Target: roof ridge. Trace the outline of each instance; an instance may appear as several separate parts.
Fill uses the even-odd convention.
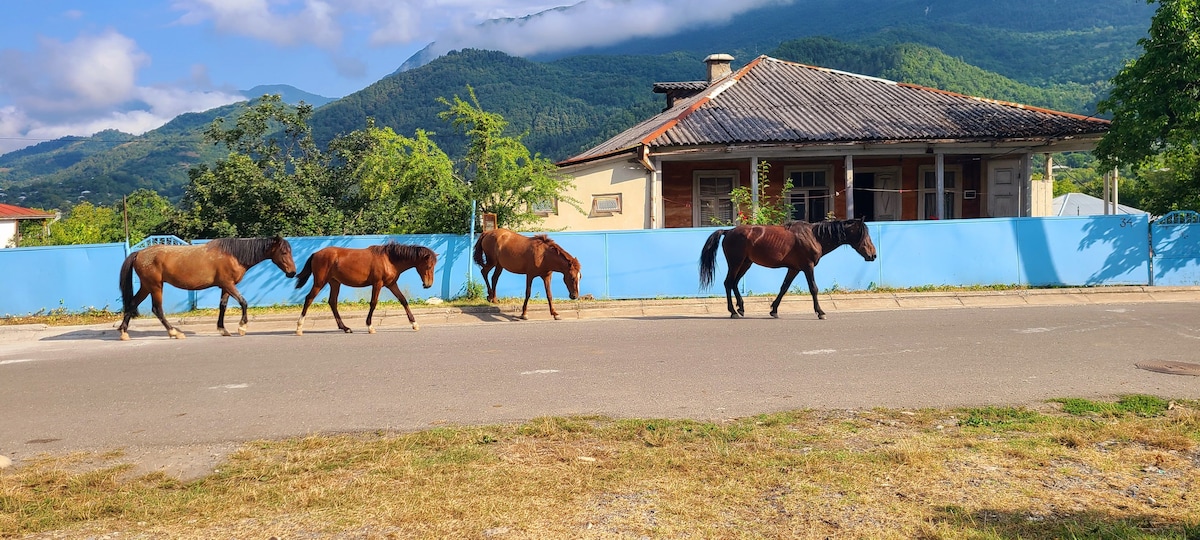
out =
[[[708,88],[700,92],[697,99],[690,105],[673,118],[668,120],[639,140],[640,144],[647,144],[688,117],[702,106],[710,101],[735,84],[751,69],[768,56],[761,55],[730,75],[717,84],[710,84]]]

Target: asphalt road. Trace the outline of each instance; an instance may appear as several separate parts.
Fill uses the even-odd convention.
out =
[[[1056,397],[1100,398],[1135,393],[1195,399],[1200,396],[1200,377],[1162,374],[1135,367],[1141,361],[1199,362],[1200,303],[1163,303],[839,312],[820,322],[811,312],[785,313],[776,321],[759,312],[739,321],[717,315],[425,324],[417,333],[398,322],[375,333],[341,334],[329,320],[308,323],[304,337],[293,336],[294,322],[253,323],[246,337],[219,337],[213,328],[197,328],[186,340],[172,340],[151,324],[139,324],[131,342],[117,341],[115,331],[79,330],[41,339],[0,342],[0,453],[19,462],[38,453],[121,448],[153,454],[155,448],[191,449],[170,459],[212,461],[240,441],[332,432],[421,429],[436,425],[513,422],[545,415],[598,414],[613,416],[719,419],[799,408],[904,408],[1039,404]],[[154,467],[172,467],[164,453]]]

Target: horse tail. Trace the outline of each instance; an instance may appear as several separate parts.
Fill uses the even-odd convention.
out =
[[[485,236],[481,234],[474,247],[473,256],[474,262],[481,267],[485,266],[486,262],[482,243]]]
[[[296,277],[297,281],[295,287],[297,290],[303,287],[312,273],[312,262],[315,254],[308,257],[300,273]]]
[[[711,287],[715,270],[716,251],[722,236],[729,230],[717,230],[711,234],[705,243],[701,253],[700,262],[700,273],[699,280],[701,289],[706,290]]]
[[[133,303],[134,296],[133,281],[133,267],[139,252],[134,252],[127,256],[121,267],[119,277],[119,283],[122,299],[122,311],[129,317],[138,317],[138,306]]]

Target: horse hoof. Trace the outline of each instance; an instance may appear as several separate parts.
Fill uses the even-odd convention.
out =
[[[238,332],[240,336],[245,336],[247,333],[247,328],[243,326],[238,327]]]
[[[368,333],[371,334],[375,334],[376,332],[375,328],[373,327],[368,327]]]
[[[776,312],[771,312],[770,315],[773,318],[778,318],[778,313]]]
[[[169,334],[171,338],[177,339],[181,339],[181,340],[186,338],[185,334],[181,331],[176,331],[169,333]]]
[[[420,328],[418,324],[414,322],[413,324],[412,322],[412,329],[415,331],[419,331]]]
[[[221,334],[223,337],[227,337],[231,336],[230,332],[224,329],[221,329]]]
[[[294,335],[301,336],[303,335],[303,331],[298,329]]]
[[[130,340],[130,336],[126,333],[125,332],[121,332],[120,336],[120,340],[123,341],[128,341]]]
[[[730,318],[733,319],[737,319],[742,317],[743,316],[735,312],[731,312],[731,314]]]
[[[553,315],[553,319],[556,320],[561,320],[561,318],[560,316],[556,314],[557,315]]]
[[[823,314],[818,314],[819,321],[820,320],[824,320],[826,319],[826,315],[822,313]]]

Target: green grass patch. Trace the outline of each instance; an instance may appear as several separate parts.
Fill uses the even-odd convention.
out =
[[[1077,398],[1067,398],[1050,400],[1061,404],[1063,412],[1077,416],[1121,417],[1127,415],[1134,415],[1147,418],[1161,416],[1167,411],[1171,403],[1166,400],[1153,396],[1141,395],[1128,395],[1120,398],[1115,402],[1106,402]]]

